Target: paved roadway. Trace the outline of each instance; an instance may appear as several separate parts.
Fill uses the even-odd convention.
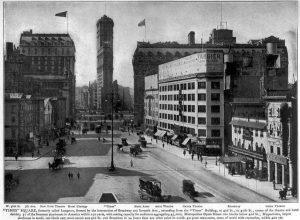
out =
[[[75,144],[67,146],[66,164],[62,170],[52,171],[48,170],[48,165],[53,159],[50,155],[37,160],[23,161],[5,161],[5,169],[19,177],[20,181],[20,185],[5,195],[5,201],[10,202],[48,202],[71,203],[97,203],[102,193],[107,192],[113,192],[121,203],[146,202],[138,197],[138,180],[140,176],[152,176],[162,182],[162,194],[172,196],[171,202],[192,202],[192,200],[182,193],[182,179],[191,179],[196,183],[195,187],[198,193],[197,202],[205,203],[208,202],[271,202],[271,200],[239,185],[207,171],[203,168],[199,168],[195,169],[193,162],[185,160],[154,146],[150,145],[141,154],[136,157],[132,157],[129,153],[129,147],[124,148],[124,152],[114,149],[114,158],[117,169],[116,173],[111,173],[106,169],[110,165],[111,149],[111,142],[101,143],[95,138],[91,136],[86,138],[82,136]],[[137,143],[137,136],[126,134],[129,143]],[[120,143],[120,135],[116,134],[115,143]],[[73,180],[68,178],[69,171],[74,174]],[[130,164],[131,159],[133,160],[133,168]],[[78,171],[80,175],[79,180],[77,176]]]

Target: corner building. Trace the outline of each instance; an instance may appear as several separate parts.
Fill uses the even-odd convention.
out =
[[[224,145],[224,115],[223,74],[223,51],[207,51],[191,55],[159,66],[159,121],[158,128],[172,134],[174,132],[173,140],[178,139],[179,145],[186,145],[192,138],[200,148],[194,151],[205,151],[209,149],[215,153],[220,154]]]
[[[107,104],[106,100],[110,100],[110,95],[112,91],[113,67],[113,29],[114,23],[112,19],[104,15],[97,22],[97,109],[105,113],[110,112],[110,105]]]

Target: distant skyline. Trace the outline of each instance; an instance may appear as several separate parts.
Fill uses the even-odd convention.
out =
[[[200,43],[203,33],[203,43],[207,41],[211,30],[219,25],[221,17],[220,10],[221,6],[220,2],[106,2],[106,8],[104,2],[68,2],[4,2],[4,42],[12,41],[18,46],[21,32],[31,29],[36,33],[66,33],[66,18],[53,16],[59,12],[68,11],[69,21],[69,33],[74,41],[76,49],[76,80],[77,86],[88,85],[88,82],[96,79],[96,22],[105,14],[114,20],[114,80],[118,80],[121,85],[133,88],[133,76],[132,57],[137,45],[137,41],[144,41],[144,27],[138,27],[139,22],[146,18],[147,36],[146,41],[154,42],[175,41],[179,43],[187,43],[187,36],[190,31],[196,31],[196,43]],[[244,43],[251,39],[261,39],[273,35],[286,40],[289,56],[289,82],[293,79],[292,72],[297,77],[297,39],[298,17],[298,1],[274,2],[222,2],[223,14],[223,21],[227,21],[228,29],[232,29],[238,43]]]

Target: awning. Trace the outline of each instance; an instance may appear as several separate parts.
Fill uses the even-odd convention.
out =
[[[212,148],[216,149],[215,148],[219,149],[221,147],[218,145],[206,145],[206,148],[212,149]]]
[[[235,163],[242,162],[243,160],[243,158],[237,156],[234,156],[230,157],[222,157],[220,158],[220,162],[225,163]]]
[[[159,133],[162,131],[158,130],[154,135],[155,136],[159,136]]]
[[[178,138],[178,135],[175,135],[170,139],[174,141],[175,140]]]
[[[163,137],[166,133],[166,131],[161,131],[159,135],[161,137]]]
[[[186,138],[183,142],[182,145],[186,145],[190,140],[190,138]]]
[[[243,127],[253,128],[260,129],[264,129],[266,125],[266,123],[258,122],[243,121],[239,120],[232,120],[229,124],[238,126]]]

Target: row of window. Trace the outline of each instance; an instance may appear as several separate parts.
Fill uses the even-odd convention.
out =
[[[165,104],[159,104],[159,109],[164,110],[174,111],[178,111],[180,110],[180,106],[179,105]],[[195,105],[182,105],[181,107],[183,112],[195,112]],[[220,105],[211,105],[211,112],[214,113],[220,113]],[[199,105],[198,108],[198,113],[205,113],[206,111],[206,106],[204,105]]]
[[[61,48],[61,52],[59,52],[59,51],[58,48],[34,48],[34,50],[33,50],[35,55],[37,55],[39,51],[43,55],[51,55],[53,52],[56,56],[58,53],[61,53],[63,55],[69,55],[71,54],[71,50],[69,48],[65,49],[66,48]],[[22,53],[25,54],[26,54],[26,49],[24,49],[26,48],[22,49]],[[28,48],[28,54],[31,54],[31,48]]]
[[[160,113],[159,116],[159,118],[164,119],[172,120],[176,121],[180,121],[180,116],[178,115],[168,114],[164,113]],[[188,123],[195,124],[195,117],[187,116],[182,116],[182,122],[186,122]],[[220,118],[218,117],[211,117],[211,125],[220,125]],[[206,125],[206,117],[198,117],[198,124],[202,125]]]
[[[159,95],[159,100],[162,101],[179,101],[177,100],[181,99],[181,101],[195,101],[195,94],[182,94],[181,96],[178,94],[174,94],[176,95]],[[211,93],[211,101],[220,101],[220,93]],[[199,93],[198,96],[198,101],[206,101],[206,93]]]
[[[259,136],[258,132],[260,131],[260,137],[261,137],[265,136],[263,134],[263,130],[259,129],[257,129],[247,128],[247,130],[248,130],[252,133],[254,134],[252,135],[258,137]],[[234,133],[243,134],[243,130],[246,130],[246,129],[245,127],[235,126],[234,127]]]
[[[163,92],[166,91],[171,91],[188,90],[194,90],[195,88],[195,83],[193,82],[189,83],[187,83],[175,84],[171,85],[159,86],[159,91]],[[220,82],[216,81],[217,82],[212,81],[214,82],[211,82],[211,89],[220,89]],[[198,89],[206,89],[206,82],[198,82]]]

